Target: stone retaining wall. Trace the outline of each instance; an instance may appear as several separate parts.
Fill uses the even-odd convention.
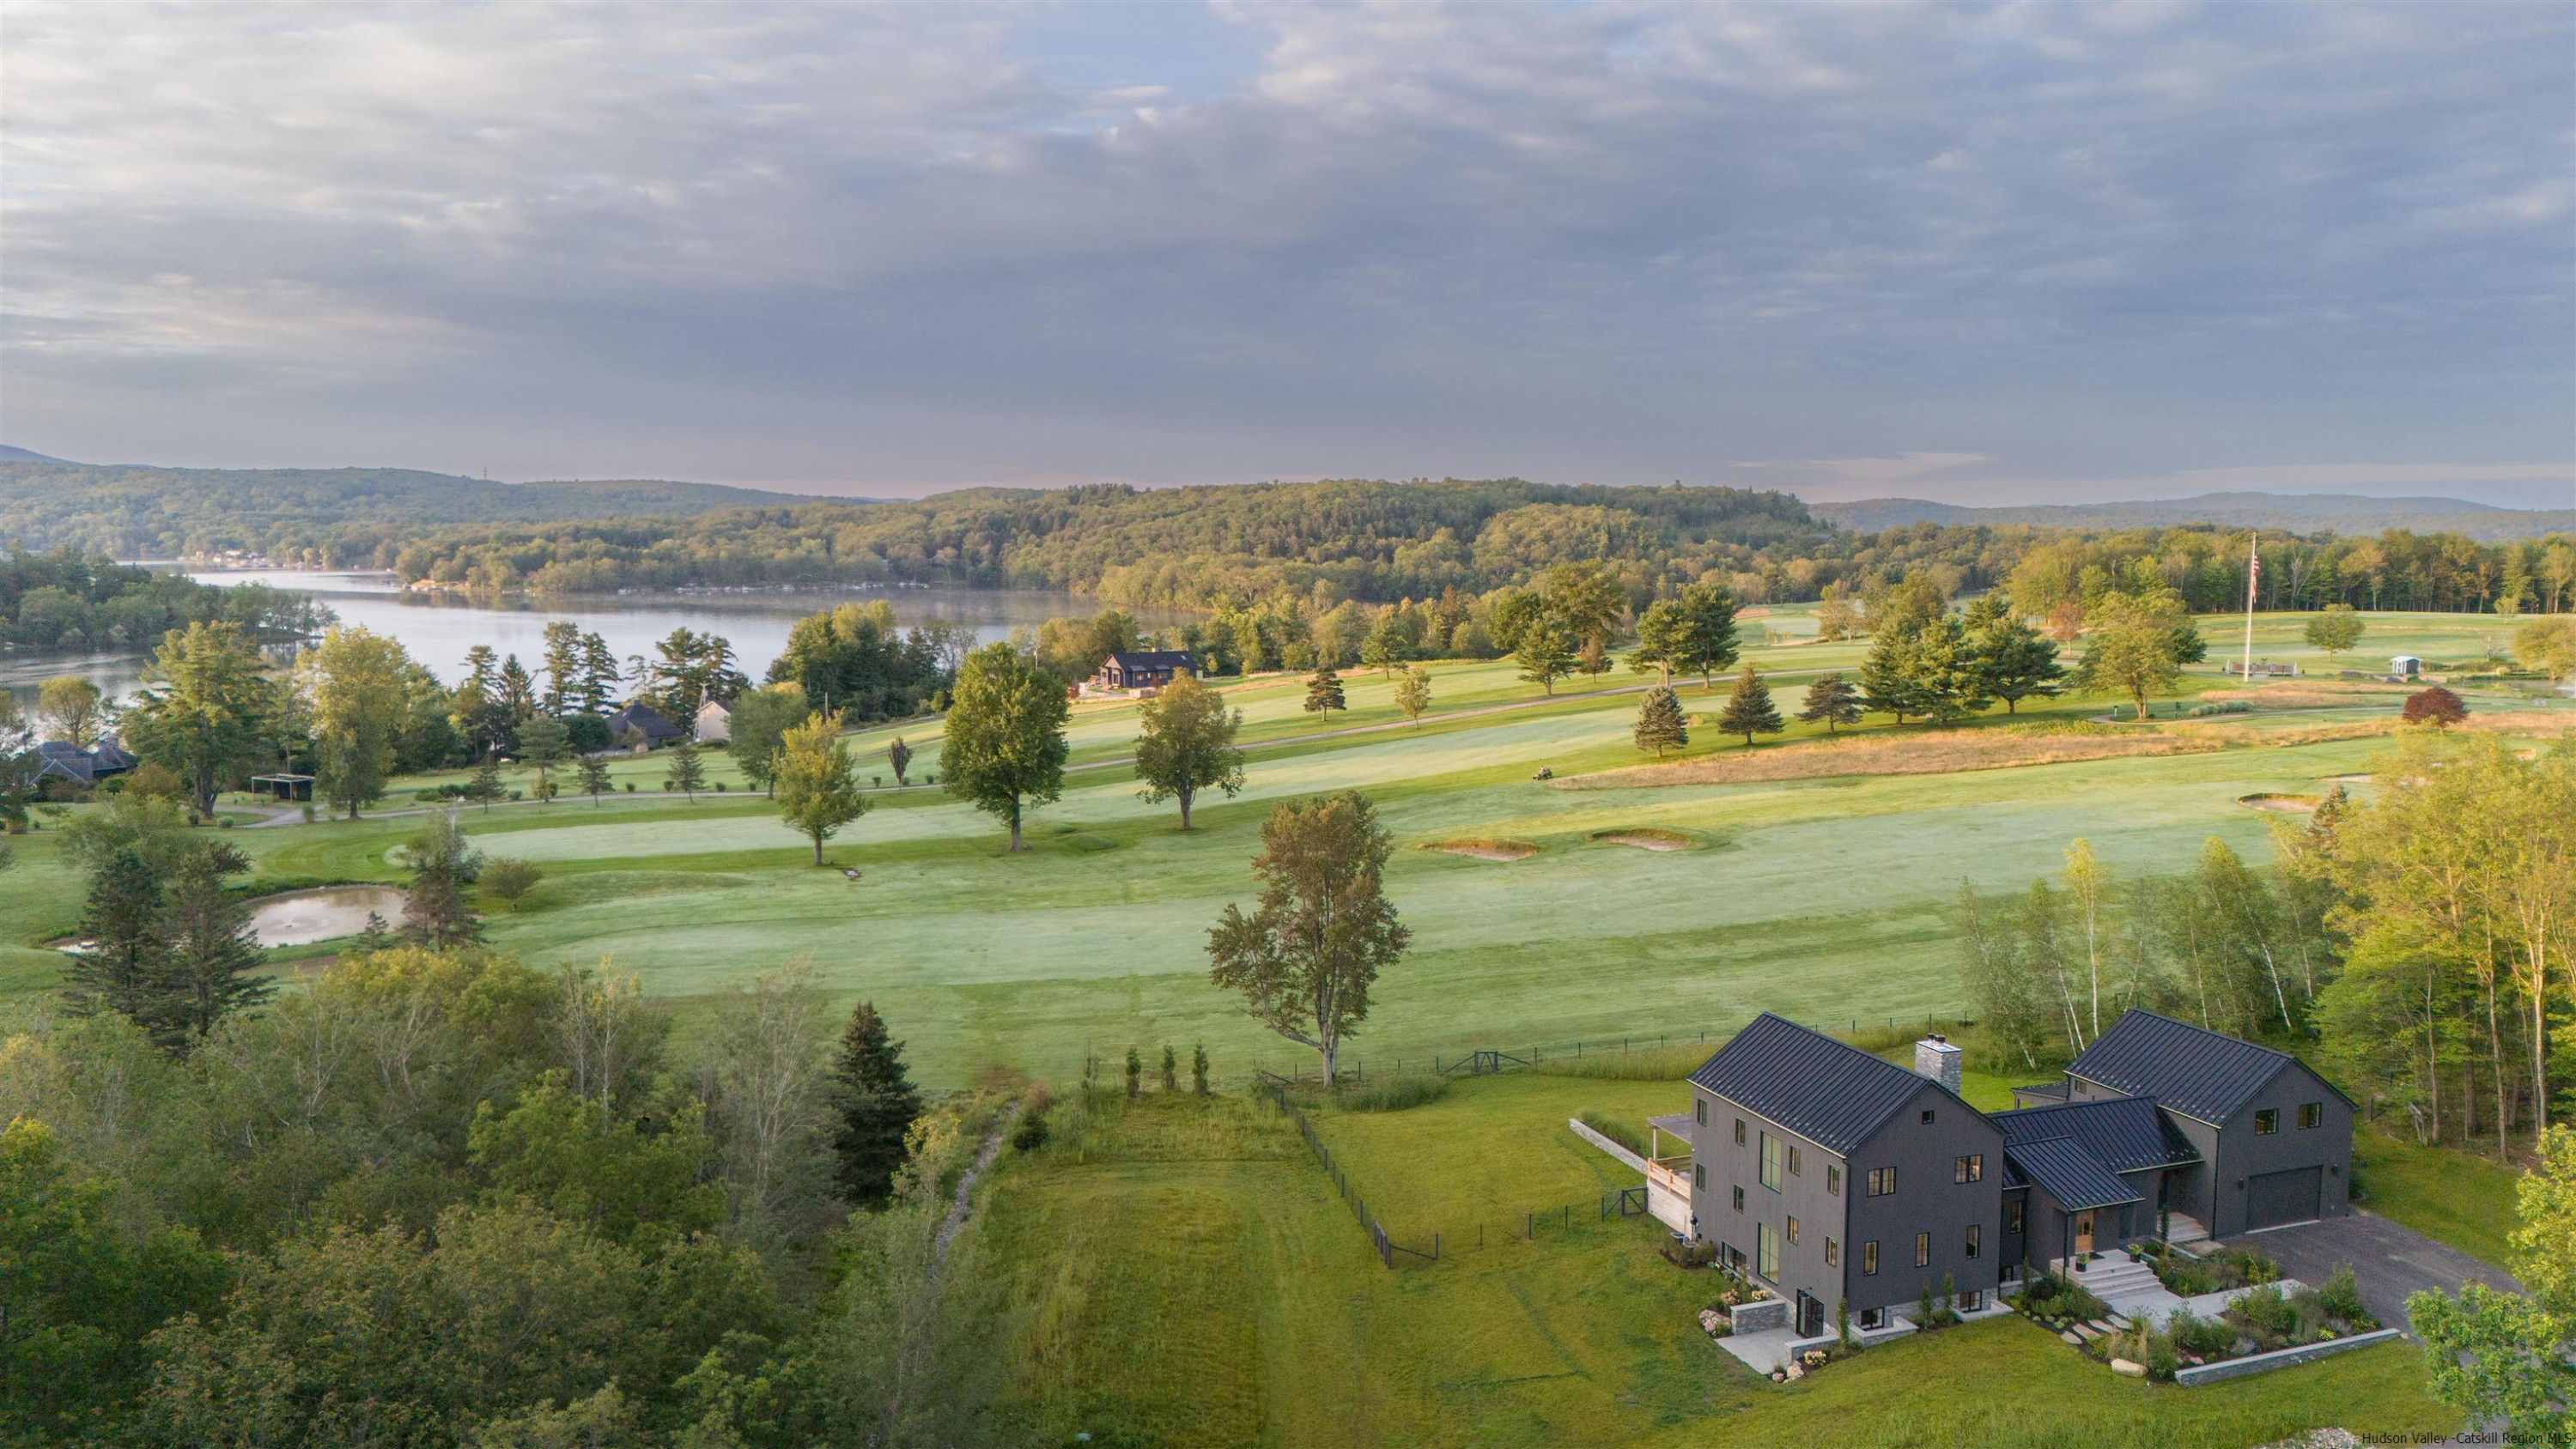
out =
[[[1733,1334],[1741,1334],[1776,1329],[1784,1330],[1791,1327],[1790,1303],[1785,1299],[1769,1298],[1746,1304],[1736,1305],[1729,1311]]]
[[[2310,1361],[2348,1350],[2403,1337],[2400,1329],[2384,1329],[2373,1332],[2176,1370],[2175,1381],[2179,1386],[2194,1386],[2224,1381]]]

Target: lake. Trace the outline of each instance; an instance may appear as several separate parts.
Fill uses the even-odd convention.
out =
[[[621,660],[639,654],[652,658],[654,644],[677,627],[720,635],[731,642],[745,672],[758,680],[783,647],[796,620],[843,602],[889,601],[903,626],[941,619],[973,628],[979,642],[990,642],[1023,625],[1033,627],[1054,616],[1089,616],[1105,606],[1084,596],[1043,591],[906,588],[664,593],[494,599],[407,591],[389,574],[272,570],[191,572],[190,577],[223,587],[256,581],[316,598],[334,610],[342,622],[398,639],[412,655],[451,686],[463,678],[467,651],[481,644],[504,656],[515,653],[532,673],[541,668],[544,626],[554,620],[571,620],[586,632],[599,632]],[[8,656],[0,664],[0,682],[30,708],[41,680],[66,674],[83,675],[119,699],[139,686],[144,659],[134,655]],[[1194,616],[1175,611],[1131,610],[1149,630],[1170,627]]]

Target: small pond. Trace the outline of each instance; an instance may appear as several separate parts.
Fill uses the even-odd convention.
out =
[[[389,927],[399,927],[403,916],[404,891],[394,887],[361,885],[318,888],[266,897],[256,901],[251,922],[263,947],[295,946],[363,933],[370,912],[380,915]]]

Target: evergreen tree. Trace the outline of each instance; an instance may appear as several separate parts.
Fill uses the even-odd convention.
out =
[[[158,1041],[166,1041],[170,1028],[164,973],[166,946],[162,933],[165,902],[159,875],[140,851],[122,846],[111,851],[95,870],[80,922],[80,933],[89,943],[88,949],[70,957],[66,970],[65,1002],[72,1015],[87,1016],[112,1011],[128,1016]]]
[[[1194,1046],[1192,1071],[1194,1094],[1201,1096],[1208,1095],[1208,1076],[1209,1060],[1204,1044],[1200,1043]]]
[[[1819,676],[1809,684],[1805,697],[1805,706],[1796,717],[1803,722],[1827,724],[1830,735],[1838,732],[1837,726],[1858,723],[1863,713],[1859,692],[1836,672],[1829,672]]]
[[[1305,711],[1318,714],[1320,722],[1329,720],[1329,712],[1347,709],[1343,688],[1336,672],[1330,662],[1319,663],[1307,682],[1307,691],[1303,706]]]
[[[587,633],[581,638],[581,667],[578,693],[580,713],[604,717],[615,700],[620,679],[619,662],[601,634]]]
[[[1917,633],[1904,657],[1908,678],[1907,688],[1916,709],[1940,725],[1952,725],[1991,703],[1980,693],[1977,661],[1963,622],[1957,616],[1945,614],[1926,623]]]
[[[1177,1090],[1177,1061],[1175,1049],[1166,1043],[1162,1051],[1160,1073],[1162,1090],[1167,1093]]]
[[[577,760],[579,789],[593,798],[595,807],[599,804],[599,797],[614,788],[608,759],[600,755],[582,755]]]
[[[1364,666],[1380,668],[1382,677],[1390,675],[1396,666],[1406,661],[1411,651],[1397,612],[1390,608],[1379,616],[1361,645],[1360,660]]]
[[[1734,621],[1739,605],[1729,589],[1719,583],[1700,583],[1685,587],[1677,597],[1681,612],[1679,644],[1672,656],[1672,666],[1679,671],[1702,673],[1704,691],[1711,690],[1714,672],[1731,667],[1738,659],[1737,631]]]
[[[1921,712],[1914,690],[1916,674],[1913,662],[1917,630],[1900,628],[1891,624],[1874,630],[1872,645],[1859,671],[1864,708],[1894,714],[1900,726],[1908,714]]]
[[[555,716],[576,712],[580,702],[582,657],[580,632],[575,622],[561,620],[547,623],[544,630],[543,671],[545,682],[540,704],[543,714]]]
[[[164,971],[170,1002],[169,1034],[181,1048],[202,1039],[223,1016],[260,1005],[274,995],[274,984],[255,973],[261,962],[261,948],[251,926],[252,906],[227,888],[224,877],[249,870],[250,861],[231,845],[221,843],[190,851],[175,874],[164,913],[164,929],[168,942]]]
[[[1636,627],[1637,647],[1629,655],[1629,667],[1637,673],[1660,672],[1663,683],[1669,685],[1675,668],[1675,659],[1688,653],[1687,620],[1683,606],[1677,599],[1661,599],[1650,604],[1639,616]]]
[[[1651,751],[1660,759],[1667,750],[1685,747],[1688,742],[1686,721],[1674,691],[1668,686],[1659,685],[1649,690],[1644,698],[1638,720],[1632,732],[1636,748]]]
[[[1138,1051],[1132,1044],[1126,1051],[1125,1067],[1126,1094],[1131,1101],[1141,1096],[1142,1059]]]
[[[560,720],[549,715],[539,715],[528,722],[519,733],[524,759],[537,770],[537,793],[540,800],[551,798],[549,771],[562,767],[571,755],[568,730]]]
[[[498,755],[486,754],[463,790],[463,798],[480,804],[487,813],[492,803],[505,795],[500,773]]]
[[[897,735],[890,740],[887,749],[888,764],[900,787],[908,784],[907,773],[914,751],[901,736]]]
[[[1976,632],[1973,648],[1973,667],[1977,694],[2006,702],[2008,714],[2017,712],[2017,700],[2026,697],[2052,697],[2059,693],[2065,670],[2057,663],[2057,644],[2034,628],[1998,596],[1992,595],[1969,615]]]
[[[1545,693],[1552,697],[1554,680],[1572,672],[1575,663],[1569,630],[1551,614],[1541,612],[1523,625],[1513,657],[1522,679],[1542,684]]]
[[[471,888],[479,875],[483,858],[468,845],[452,811],[436,815],[428,829],[408,840],[405,847],[414,875],[406,891],[404,935],[409,940],[436,948],[481,940],[483,927],[471,904]]]
[[[390,949],[396,942],[387,922],[378,912],[370,911],[365,928],[351,942],[343,954],[363,956]]]
[[[831,1078],[831,1093],[837,1122],[834,1139],[837,1184],[843,1196],[853,1202],[872,1205],[884,1202],[892,1195],[894,1176],[906,1161],[909,1130],[922,1111],[921,1095],[908,1078],[901,1042],[892,1040],[886,1024],[870,1002],[862,1001],[852,1011]]]
[[[664,782],[665,791],[681,791],[693,804],[695,793],[706,787],[705,771],[702,759],[694,741],[684,737],[669,752],[669,772]]]
[[[1717,720],[1720,729],[1727,734],[1743,734],[1749,747],[1756,733],[1779,733],[1784,727],[1784,723],[1756,666],[1748,662],[1743,667]]]

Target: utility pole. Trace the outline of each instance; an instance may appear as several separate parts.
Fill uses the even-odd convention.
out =
[[[2251,671],[2251,659],[2257,586],[2259,578],[2259,529],[2249,539],[2249,557],[2248,588],[2241,681],[2250,689]]]

